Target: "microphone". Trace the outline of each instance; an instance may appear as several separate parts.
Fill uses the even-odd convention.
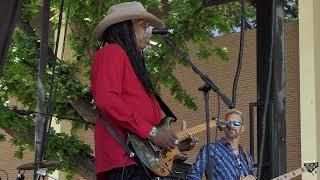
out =
[[[230,127],[231,123],[230,121],[223,119],[219,118],[218,117],[216,121],[217,121],[217,126],[220,131],[224,131],[223,130]]]
[[[169,33],[172,34],[175,32],[174,29],[160,28],[156,28],[152,26],[150,26],[146,29],[145,33],[146,37],[151,38],[152,36],[152,34],[165,35]]]

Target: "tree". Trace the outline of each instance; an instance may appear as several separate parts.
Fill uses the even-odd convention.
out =
[[[36,95],[39,52],[39,26],[32,24],[39,15],[40,0],[23,0],[23,6],[17,20],[17,26],[13,34],[11,46],[8,55],[8,60],[5,66],[3,75],[0,79],[0,128],[13,137],[12,142],[19,147],[16,156],[22,158],[24,149],[34,150],[34,119],[36,103]],[[96,113],[88,85],[81,82],[77,77],[82,76],[89,78],[90,73],[89,68],[92,61],[92,51],[100,46],[91,38],[92,30],[110,6],[119,2],[119,0],[110,0],[106,1],[90,0],[74,1],[68,0],[65,7],[70,3],[70,11],[68,25],[71,31],[68,38],[75,56],[71,59],[57,60],[58,67],[56,69],[58,84],[55,91],[53,115],[59,121],[71,120],[74,128],[90,128],[94,126]],[[204,8],[201,1],[187,0],[141,0],[148,10],[165,20],[167,26],[179,30],[183,35],[187,43],[193,43],[198,47],[197,56],[201,59],[206,59],[210,56],[215,56],[227,61],[227,50],[212,44],[213,32],[222,34],[230,32],[238,26],[241,18],[241,6],[237,1],[215,7]],[[81,141],[75,134],[69,135],[58,133],[51,129],[49,135],[48,146],[45,156],[47,160],[61,160],[60,169],[68,173],[70,178],[75,173],[89,179],[94,179],[94,158],[90,146]],[[152,46],[146,53],[147,67],[152,76],[158,91],[163,87],[168,88],[174,98],[191,109],[196,110],[196,105],[193,98],[188,95],[174,75],[174,69],[177,64],[184,64],[168,46]],[[51,7],[52,16],[51,21],[53,28],[57,27],[60,0],[51,0]],[[46,92],[49,92],[49,79],[53,62],[56,58],[52,50],[54,41],[52,37],[49,52],[49,62],[47,68],[47,78]],[[247,16],[251,19],[255,19],[255,9],[250,3],[247,7]],[[23,109],[16,107],[9,107],[9,101],[14,98],[23,105]],[[177,43],[186,51],[179,36],[174,36]],[[0,134],[0,140],[4,140],[4,136]],[[155,41],[162,42],[161,38]]]

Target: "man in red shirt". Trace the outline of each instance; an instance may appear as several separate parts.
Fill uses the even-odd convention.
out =
[[[177,136],[172,131],[164,129],[156,130],[155,128],[160,122],[164,115],[154,95],[156,94],[145,66],[142,50],[148,45],[150,40],[145,35],[146,28],[150,25],[159,28],[164,27],[164,23],[159,19],[146,11],[141,3],[135,2],[128,2],[115,5],[109,8],[107,15],[96,27],[93,33],[95,39],[102,42],[105,46],[95,53],[94,60],[92,67],[91,86],[93,96],[97,107],[104,118],[117,133],[124,139],[126,132],[133,133],[141,138],[148,138],[155,144],[165,149],[170,150],[178,146],[182,150],[190,150],[195,144],[197,140],[194,138],[190,138],[186,141],[176,145]],[[144,168],[133,159],[128,156],[121,146],[105,128],[101,121],[97,118],[95,133],[95,145],[96,167],[97,179],[137,179],[141,180],[149,178]]]

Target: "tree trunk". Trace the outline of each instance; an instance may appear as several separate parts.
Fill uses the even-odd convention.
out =
[[[72,163],[79,168],[79,175],[84,178],[90,180],[94,180],[96,179],[95,168],[95,157],[89,154],[87,154],[81,151],[80,156],[76,156],[69,158],[72,159]]]
[[[79,97],[80,98],[73,99],[69,102],[72,106],[84,120],[86,122],[92,125],[95,125],[95,119],[97,116],[97,112],[92,108],[90,104],[86,99]]]

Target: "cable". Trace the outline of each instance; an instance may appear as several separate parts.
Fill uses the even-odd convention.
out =
[[[40,115],[46,115],[48,114],[34,111],[29,111],[17,109],[14,107],[9,107],[10,108],[14,111],[20,115],[25,116],[37,114]],[[93,123],[87,122],[83,120],[79,119],[71,118],[66,117],[56,116],[52,114],[48,115],[59,119],[69,120],[74,121],[81,122],[91,125],[96,125]]]
[[[44,138],[42,141],[43,150],[42,151],[42,155],[41,153],[42,160],[44,159],[44,155],[46,150],[48,146],[48,142],[47,141],[49,135],[50,125],[51,127],[52,116],[49,116],[50,113],[51,115],[52,105],[53,93],[55,74],[56,60],[54,57],[52,64],[52,73],[50,81],[49,93],[48,104],[46,111],[45,122],[45,128],[43,136]],[[61,28],[62,23],[62,19],[64,4],[64,0],[61,0],[61,2],[59,11],[58,30],[56,40],[54,55],[57,56],[60,38]]]
[[[122,170],[121,180],[124,180],[124,175],[125,169],[127,165],[128,161],[130,157],[129,156],[124,164],[124,166]],[[128,156],[124,156],[122,159],[122,160],[126,157]]]
[[[67,31],[68,27],[69,19],[70,8],[71,0],[68,0],[68,3],[67,12],[65,25],[64,36],[62,50],[61,55],[61,59],[65,58],[64,57],[64,53],[66,41]],[[61,69],[61,65],[60,63],[60,67]]]
[[[269,100],[270,96],[269,97],[271,86],[271,82],[273,66],[273,47],[274,35],[275,17],[275,0],[272,0],[272,14],[271,18],[272,23],[271,28],[271,45],[269,57],[269,68],[267,84],[265,96],[265,101],[263,109],[263,113],[261,127],[262,127],[261,142],[259,154],[257,174],[258,180],[260,180],[261,176],[261,172],[263,159],[264,150],[265,142],[266,120],[267,112],[269,104]]]
[[[215,133],[214,144],[213,142],[214,146],[214,150],[213,163],[213,167],[215,167],[216,152],[217,148],[218,134],[218,127],[216,127],[215,129]],[[221,112],[221,102],[219,94],[217,97],[217,121],[220,120]],[[215,168],[213,168],[213,173],[211,174],[214,174]]]
[[[188,51],[189,53],[189,49],[187,45],[187,41],[185,39],[183,35],[180,31],[175,30],[175,32],[177,32],[182,40],[183,42],[184,47],[186,50],[185,54],[186,53],[189,57]]]
[[[67,34],[68,23],[69,19],[70,5],[71,0],[68,0],[68,4],[67,11],[64,34],[63,44],[62,46],[61,59],[65,58],[64,57],[65,43],[65,42]],[[52,109],[49,113],[52,111],[53,113],[55,110],[55,106],[54,104],[56,96],[58,90],[58,86],[60,78],[58,78],[56,81],[55,86],[54,84],[55,89],[54,91],[53,98],[52,103],[53,101]],[[58,77],[61,77],[62,67],[62,62],[63,62],[62,60],[59,64],[58,73]],[[50,117],[50,121],[49,125],[51,125],[52,117],[51,115]],[[63,5],[60,10],[61,13],[63,10]],[[58,47],[59,46],[56,46],[56,50]],[[57,54],[54,55],[57,56]],[[60,28],[61,30],[61,25]],[[58,34],[60,34],[59,32]],[[54,71],[53,73],[55,73]],[[48,128],[50,128],[49,126]]]
[[[142,161],[141,163],[147,175],[150,179],[151,180],[153,179],[151,176],[143,163]]]
[[[237,87],[241,69],[243,56],[244,37],[245,31],[246,13],[246,7],[245,0],[242,0],[242,10],[241,27],[240,44],[239,54],[238,59],[237,69],[235,75],[233,85],[232,97],[232,101],[234,105],[234,107],[236,107]]]

